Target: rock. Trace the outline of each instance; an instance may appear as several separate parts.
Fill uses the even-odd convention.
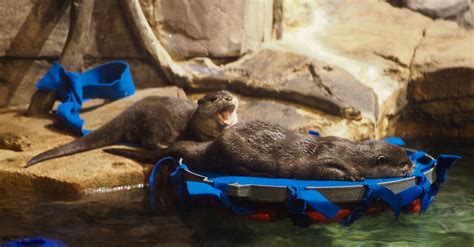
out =
[[[23,151],[29,148],[31,144],[29,140],[26,136],[20,134],[14,133],[0,133],[0,149],[7,149],[15,151]]]
[[[269,0],[254,1],[224,0],[200,1],[169,0],[157,1],[146,0],[141,2],[148,20],[165,48],[175,57],[189,57],[204,56],[216,58],[228,58],[237,57],[260,46],[261,42],[271,39],[273,1]]]
[[[441,18],[443,19],[451,17],[456,16],[463,13],[470,8],[470,0],[404,0],[404,4],[405,4],[407,8],[411,9],[433,18]]]
[[[471,7],[462,14],[458,15],[455,19],[456,22],[461,26],[467,29],[473,29],[474,27],[474,7],[473,5],[474,1],[472,2],[471,3]]]
[[[467,51],[472,51],[474,39],[474,32],[461,29],[457,27],[455,23],[440,20],[433,23],[427,28],[426,33],[416,52],[412,65],[412,77],[409,85],[408,98],[415,113],[419,115],[421,119],[426,119],[433,120],[446,126],[459,127],[463,126],[474,125],[474,57],[472,53]]]
[[[200,61],[182,63],[183,66],[197,77],[193,85],[193,89],[208,90],[223,88],[249,96],[271,98],[304,105],[334,115],[352,119],[360,120],[362,113],[373,118],[377,115],[377,99],[372,90],[358,81],[350,74],[340,68],[306,56],[292,53],[273,50],[263,49],[249,55],[234,63],[219,67]]]
[[[17,111],[12,110],[0,114],[0,130],[10,133],[20,133],[28,138],[31,143],[30,148],[22,152],[16,152],[0,149],[0,188],[7,190],[17,190],[22,189],[42,193],[58,193],[64,196],[78,197],[93,191],[107,191],[112,188],[117,188],[123,186],[142,186],[149,167],[143,167],[139,164],[130,160],[126,160],[121,157],[107,154],[99,149],[47,161],[27,169],[22,168],[29,159],[38,153],[70,141],[75,138],[55,129],[52,125],[52,119],[34,119],[23,116]],[[103,105],[97,99],[85,104],[84,112],[80,115],[86,120],[86,128],[95,129],[111,119],[133,103],[147,96],[154,95],[186,97],[183,91],[175,87],[140,90],[134,96],[119,100]]]

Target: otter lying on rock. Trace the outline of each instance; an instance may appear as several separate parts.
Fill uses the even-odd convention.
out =
[[[237,115],[238,99],[225,90],[210,93],[199,99],[197,105],[193,102],[181,98],[152,96],[139,101],[100,128],[69,143],[44,152],[32,158],[24,167],[28,167],[45,160],[86,151],[123,142],[135,143],[144,148],[156,150],[163,150],[177,140],[185,140],[208,141],[216,137],[226,128],[237,122]]]
[[[403,149],[382,141],[375,141],[356,143],[349,140],[337,137],[319,137],[307,134],[303,134],[270,124],[256,121],[238,124],[225,130],[222,134],[213,141],[205,142],[180,141],[175,143],[167,150],[166,155],[182,159],[192,170],[213,172],[234,175],[276,177],[302,179],[349,180],[353,181],[368,178],[401,177],[408,175],[413,168],[413,164]]]

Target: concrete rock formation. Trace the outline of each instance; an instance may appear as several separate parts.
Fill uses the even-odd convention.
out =
[[[141,1],[146,16],[163,46],[175,57],[190,57],[203,56],[215,58],[236,58],[251,50],[258,48],[263,41],[270,41],[272,33],[273,0],[261,0],[257,1],[249,0],[236,1],[222,0],[196,1],[170,0],[154,1]]]

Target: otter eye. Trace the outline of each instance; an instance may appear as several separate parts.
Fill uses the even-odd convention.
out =
[[[218,99],[216,96],[213,96],[209,98],[209,101],[213,103],[214,102]]]
[[[384,155],[381,155],[377,157],[377,164],[380,164],[378,165],[386,163],[387,159]]]

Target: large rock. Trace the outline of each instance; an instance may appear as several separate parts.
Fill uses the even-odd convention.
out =
[[[7,190],[31,190],[39,193],[44,192],[55,192],[63,195],[80,196],[87,192],[104,190],[122,186],[143,186],[145,175],[149,168],[127,159],[105,153],[100,150],[96,150],[47,161],[27,169],[22,168],[29,159],[38,153],[70,141],[75,138],[57,130],[52,125],[51,119],[35,119],[26,117],[21,114],[23,110],[0,111],[0,129],[2,133],[14,133],[17,137],[29,140],[31,146],[24,145],[24,151],[20,152],[1,148],[10,148],[14,146],[0,145],[0,188]],[[136,95],[107,104],[101,106],[97,101],[90,102],[81,116],[86,120],[86,128],[95,129],[107,122],[133,103],[147,96],[154,95],[162,95],[187,98],[182,90],[174,87],[138,91]]]
[[[299,54],[268,49],[263,49],[249,55],[234,63],[219,67],[212,64],[206,60],[200,60],[190,61],[181,65],[195,76],[191,86],[195,90],[226,89],[249,96],[278,99],[303,105],[334,115],[350,119],[360,120],[363,115],[375,119],[377,115],[377,99],[372,89],[362,84],[346,71],[336,66]]]
[[[435,121],[450,126],[458,128],[464,126],[474,125],[474,35],[474,31],[468,31],[458,28],[455,23],[444,21],[436,21],[427,28],[426,33],[416,52],[412,65],[412,75],[411,82],[409,86],[408,97],[410,101],[410,106],[414,109],[416,114],[422,114],[423,118]]]
[[[455,16],[463,13],[470,8],[470,0],[404,0],[404,4],[410,9],[417,11],[433,18],[446,18]]]
[[[260,46],[262,41],[271,39],[273,0],[261,0],[257,1],[249,0],[211,0],[207,1],[193,0],[166,0],[160,1],[142,0],[142,5],[149,21],[165,48],[176,57],[189,57],[204,56],[218,58],[238,57],[243,54]]]

